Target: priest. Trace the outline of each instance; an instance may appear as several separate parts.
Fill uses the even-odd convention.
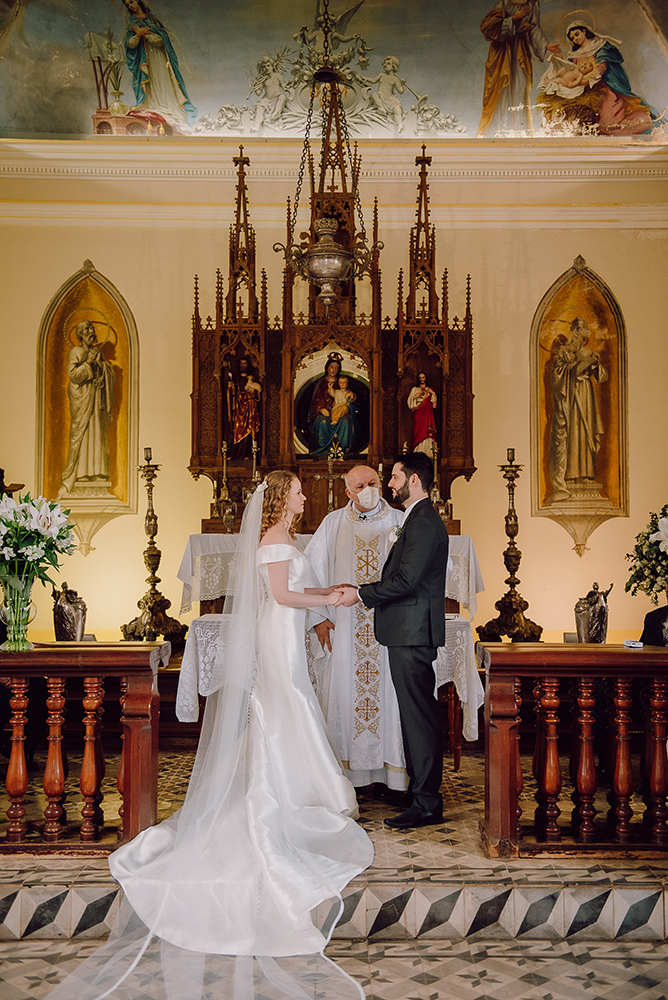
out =
[[[404,791],[408,785],[397,701],[390,675],[387,648],[380,645],[374,637],[373,611],[358,602],[354,607],[318,609],[311,612],[310,622],[324,655],[316,658],[314,670],[318,697],[346,774],[356,788],[379,782],[396,791]],[[377,472],[369,466],[355,466],[345,476],[348,504],[326,516],[305,549],[319,586],[329,586],[332,582],[361,584],[378,582],[389,551],[397,537],[404,515],[387,504],[380,496],[380,482]]]

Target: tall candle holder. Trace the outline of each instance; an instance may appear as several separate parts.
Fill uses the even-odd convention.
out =
[[[502,598],[495,603],[495,608],[500,612],[499,616],[476,629],[480,642],[499,642],[505,634],[514,642],[539,642],[543,627],[526,618],[524,614],[529,605],[516,589],[520,581],[516,574],[520,564],[522,554],[515,544],[515,539],[519,531],[519,524],[514,502],[515,484],[524,466],[514,464],[515,450],[510,447],[507,451],[507,464],[499,466],[507,485],[509,500],[508,512],[505,516],[505,530],[509,543],[503,554],[504,564],[509,575],[505,582],[510,587]]]
[[[221,449],[223,470],[222,475],[222,481],[220,494],[216,496],[215,507],[217,512],[215,516],[221,517],[224,526],[227,533],[231,533],[236,519],[237,511],[237,503],[231,499],[228,487],[227,465],[228,449],[227,442],[223,441]]]
[[[333,471],[333,463],[339,456],[337,446],[337,442],[335,442],[328,455],[327,462],[327,467],[328,471],[327,476],[316,474],[312,477],[316,480],[326,479],[328,484],[328,503],[327,512],[330,513],[334,510],[334,491],[333,486],[335,477]]]
[[[430,493],[430,498],[438,514],[446,525],[451,518],[451,503],[443,500],[440,493],[438,474],[438,444],[434,441],[432,443],[433,451],[432,455],[433,463],[433,484]]]
[[[171,606],[171,602],[158,591],[156,586],[161,580],[156,574],[161,558],[161,552],[154,543],[158,530],[158,518],[153,506],[153,485],[161,466],[152,463],[152,452],[150,448],[144,448],[145,464],[137,468],[145,482],[148,502],[144,524],[145,532],[149,539],[148,545],[143,554],[145,566],[150,573],[146,580],[149,585],[149,591],[136,603],[141,613],[128,624],[120,626],[124,641],[148,640],[155,641],[160,634],[168,641],[184,641],[188,626],[168,616],[166,612]]]
[[[252,467],[251,483],[242,489],[242,498],[245,505],[248,502],[261,481],[262,476],[257,464],[257,458],[259,451],[259,446],[256,439],[252,438],[251,443]]]

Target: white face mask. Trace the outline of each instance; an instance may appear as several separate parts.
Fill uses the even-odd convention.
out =
[[[354,501],[360,506],[368,510],[370,510],[378,505],[380,498],[380,491],[378,487],[371,486],[367,486],[356,495],[354,495]]]

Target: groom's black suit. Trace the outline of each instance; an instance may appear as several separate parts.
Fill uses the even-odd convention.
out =
[[[444,595],[449,541],[445,526],[428,498],[423,498],[409,511],[401,534],[391,549],[382,571],[380,583],[361,585],[359,595],[366,607],[375,608],[374,625],[376,640],[388,648],[391,675],[397,693],[408,774],[411,779],[414,804],[426,812],[440,814],[443,802],[439,791],[442,778],[442,739],[439,709],[434,695],[435,679],[432,665],[438,647],[445,643]]]

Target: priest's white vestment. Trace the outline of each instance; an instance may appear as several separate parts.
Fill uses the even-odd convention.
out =
[[[403,790],[408,785],[397,699],[390,675],[387,649],[377,643],[374,634],[373,611],[360,602],[351,608],[329,608],[311,612],[310,625],[329,617],[336,627],[330,634],[333,652],[315,660],[316,691],[346,774],[357,788],[379,781],[394,789]],[[379,581],[383,565],[396,536],[390,530],[403,522],[404,514],[381,500],[378,508],[365,515],[358,512],[351,500],[346,507],[327,514],[305,550],[319,586],[325,587],[338,583],[364,584]],[[313,646],[320,650],[318,640],[314,637]]]

